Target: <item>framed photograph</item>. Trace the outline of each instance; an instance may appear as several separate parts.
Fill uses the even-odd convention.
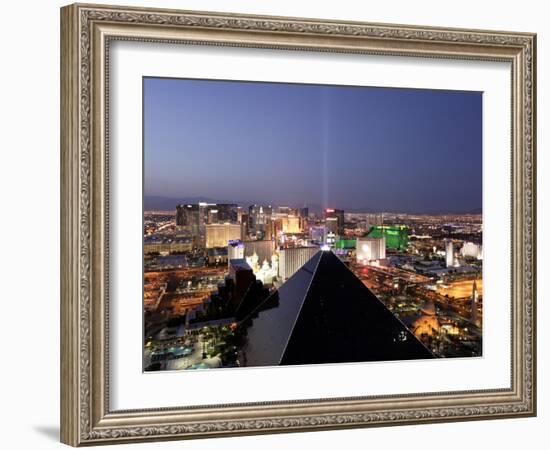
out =
[[[530,416],[536,415],[535,282],[535,144],[536,35],[529,33],[459,29],[74,4],[61,9],[61,263],[61,441],[74,446],[144,441]]]

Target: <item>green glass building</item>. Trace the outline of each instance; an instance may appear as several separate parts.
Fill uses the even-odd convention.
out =
[[[377,238],[386,237],[386,247],[400,251],[405,251],[408,246],[408,226],[404,225],[381,225],[379,226],[373,226],[366,235],[368,237]]]
[[[356,247],[356,239],[338,239],[340,240],[336,240],[334,244],[334,248],[339,249],[355,249]]]

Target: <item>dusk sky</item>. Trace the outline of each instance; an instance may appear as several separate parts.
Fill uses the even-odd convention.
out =
[[[275,205],[334,207],[349,210],[372,210],[426,213],[449,212],[466,212],[482,208],[482,92],[469,92],[293,84],[144,78],[144,196],[158,196],[179,199],[202,197],[219,201],[267,203]]]

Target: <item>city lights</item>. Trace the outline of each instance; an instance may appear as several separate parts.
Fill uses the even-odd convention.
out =
[[[144,140],[143,305],[144,321],[143,352],[145,370],[206,370],[267,365],[338,363],[482,356],[483,304],[483,229],[481,205],[482,92],[404,89],[212,80],[168,80],[144,78]]]
[[[147,370],[178,369],[199,369],[241,366],[244,354],[238,342],[249,314],[275,295],[303,269],[319,252],[332,254],[406,326],[410,332],[436,356],[443,357],[481,355],[482,299],[483,295],[481,247],[482,232],[480,215],[423,215],[363,213],[348,213],[329,207],[318,212],[310,208],[292,208],[287,206],[198,203],[177,206],[174,213],[146,212],[144,234],[144,309],[146,320],[144,348]],[[394,337],[396,342],[411,342],[407,334]]]

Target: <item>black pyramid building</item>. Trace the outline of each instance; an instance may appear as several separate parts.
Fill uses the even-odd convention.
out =
[[[239,329],[244,341],[239,355],[241,366],[287,365],[421,359],[427,359],[435,357],[378,298],[330,251],[319,251],[275,292],[239,324]]]

